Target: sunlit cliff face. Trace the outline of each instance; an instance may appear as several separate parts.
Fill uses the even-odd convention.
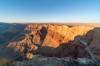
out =
[[[74,26],[70,27],[66,25],[57,25],[49,24],[45,24],[39,25],[41,24],[34,24],[36,25],[32,24],[34,25],[30,24],[31,25],[28,25],[26,29],[31,31],[31,34],[36,35],[37,35],[37,38],[36,36],[34,42],[37,41],[35,42],[39,42],[40,38],[39,35],[36,34],[39,34],[39,32],[43,27],[47,30],[44,30],[48,32],[47,33],[45,37],[45,41],[43,42],[42,46],[49,46],[55,48],[57,48],[60,44],[64,43],[68,43],[69,41],[73,41],[76,36],[81,36],[85,35],[88,31],[92,30],[94,27],[88,26]]]
[[[25,38],[24,38],[18,41],[13,42],[9,42],[11,43],[7,46],[11,48],[12,48],[19,53],[20,53],[21,56],[26,56],[30,58],[29,56],[31,56],[29,55],[33,56],[33,54],[40,54],[46,56],[64,57],[69,56],[74,56],[75,54],[76,53],[78,57],[83,57],[87,56],[87,54],[84,50],[83,47],[85,46],[81,46],[81,44],[73,43],[76,45],[73,45],[69,42],[74,42],[75,38],[78,36],[83,36],[89,31],[93,29],[95,27],[89,26],[70,26],[66,25],[50,24],[28,24],[26,28],[24,29],[27,31],[28,31],[30,32],[25,34]],[[79,44],[79,47],[77,49],[76,51],[76,46],[78,46]],[[39,47],[36,46],[38,45]]]

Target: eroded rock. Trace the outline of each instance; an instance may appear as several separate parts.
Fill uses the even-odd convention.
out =
[[[29,24],[26,28],[26,30],[30,31],[30,33],[26,34],[24,39],[21,40],[17,42],[15,40],[15,43],[11,42],[10,45],[10,47],[14,49],[22,55],[25,55],[25,57],[27,53],[38,54],[40,54],[46,56],[62,57],[70,56],[73,57],[75,56],[78,57],[87,57],[88,53],[84,50],[84,48],[80,43],[79,45],[76,41],[75,43],[75,38],[78,36],[82,36],[86,35],[86,33],[94,28],[95,27],[85,26],[78,26],[68,27],[67,25],[63,25],[49,24]]]

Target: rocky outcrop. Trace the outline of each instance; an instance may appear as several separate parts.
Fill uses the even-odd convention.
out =
[[[51,45],[48,47],[53,47],[54,48],[59,47],[60,44],[64,43],[68,43],[69,41],[73,41],[76,36],[81,36],[85,35],[88,31],[94,28],[95,27],[85,26],[77,26],[69,27],[66,25],[58,25],[54,24],[56,25],[52,24],[41,24],[43,25],[39,24],[40,25],[37,24],[33,25],[35,24],[31,25],[28,25],[27,29],[31,31],[31,33],[34,37],[33,42],[38,43],[42,41],[43,42],[42,46],[46,46]],[[43,41],[44,40],[46,41]]]
[[[96,56],[96,57],[100,59],[100,43],[99,45],[100,41],[100,28],[99,27],[95,27],[94,29],[89,31],[86,36],[86,39],[91,42],[89,42],[89,47],[91,50]]]
[[[44,57],[36,55],[36,57],[34,54],[33,60],[29,61],[25,60],[21,62],[19,61],[14,62],[10,65],[15,66],[100,66],[96,63],[94,63],[94,60],[86,58],[81,58],[75,59],[67,57],[65,58],[49,57]]]
[[[22,57],[32,59],[33,54],[39,54],[44,56],[55,57],[75,57],[73,58],[80,57],[87,57],[88,55],[88,53],[84,50],[85,46],[80,44],[80,43],[76,41],[78,39],[75,39],[79,36],[82,37],[86,35],[88,31],[92,30],[95,27],[89,26],[72,26],[70,27],[66,25],[49,24],[28,24],[25,30],[30,32],[25,34],[25,38],[19,41],[9,42],[11,43],[7,46],[11,48],[12,48],[22,56]]]

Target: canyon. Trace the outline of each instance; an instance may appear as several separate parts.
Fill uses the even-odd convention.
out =
[[[100,28],[98,24],[98,26],[90,25],[78,25],[56,24],[19,24],[13,24],[13,29],[9,28],[4,32],[8,35],[0,35],[0,39],[1,39],[8,36],[12,36],[12,38],[6,38],[7,42],[6,40],[7,43],[0,43],[1,44],[0,47],[2,46],[4,50],[4,52],[0,51],[1,56],[11,57],[13,59],[18,61],[21,60],[21,61],[28,60],[34,60],[34,56],[39,55],[48,58],[50,57],[53,58],[55,57],[55,59],[60,58],[60,59],[68,57],[71,58],[75,59],[82,58],[90,58],[90,55],[85,49],[88,47],[90,50],[94,55],[97,59],[100,59],[100,45],[99,47],[100,39]],[[87,43],[87,45],[82,44],[79,40],[81,40]],[[6,53],[9,53],[10,56],[3,55]],[[20,28],[18,28],[19,27],[20,25]],[[2,31],[1,34],[3,33]],[[11,33],[14,32],[13,34]],[[16,27],[17,25],[17,28]],[[4,49],[5,48],[7,49]]]

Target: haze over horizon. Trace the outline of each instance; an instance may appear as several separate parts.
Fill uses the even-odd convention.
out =
[[[92,23],[90,22],[96,23],[100,23],[100,0],[0,0],[0,22],[6,22],[11,23],[20,22],[18,23],[23,22],[24,23],[31,22],[42,22],[40,23],[45,22],[60,22],[58,23],[65,22],[63,23],[68,22],[77,22],[81,23],[86,22]]]

